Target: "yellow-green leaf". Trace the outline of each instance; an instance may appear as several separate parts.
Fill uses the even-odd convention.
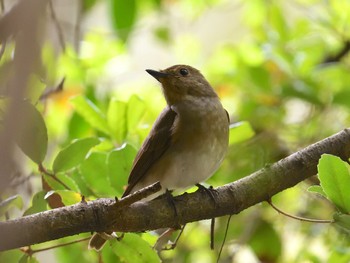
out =
[[[318,167],[318,172],[320,183],[329,200],[331,200],[338,208],[341,212],[346,213],[350,213],[350,176],[349,165],[343,161],[338,157],[331,155],[327,154],[323,154],[319,162]]]
[[[60,151],[56,157],[53,164],[53,170],[55,173],[62,172],[66,171],[75,167],[79,165],[85,158],[90,149],[100,143],[100,140],[97,138],[84,138],[76,140]]]
[[[235,123],[230,125],[229,138],[229,143],[230,145],[239,143],[247,140],[251,138],[255,135],[255,133],[249,122],[243,121],[241,122]]]
[[[91,101],[85,97],[83,96],[77,96],[73,98],[72,97],[71,101],[76,111],[94,128],[107,134],[109,134],[109,130],[105,115],[104,115],[98,107]]]

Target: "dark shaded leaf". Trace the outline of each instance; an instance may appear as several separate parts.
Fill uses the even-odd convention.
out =
[[[265,262],[277,262],[278,257],[281,255],[282,250],[282,246],[281,239],[276,231],[271,224],[265,221],[260,221],[256,227],[254,232],[251,237],[248,243],[252,248],[255,254],[256,254],[260,261]]]

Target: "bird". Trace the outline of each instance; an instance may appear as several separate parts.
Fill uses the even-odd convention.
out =
[[[175,65],[160,71],[149,69],[145,70],[160,83],[167,104],[156,120],[150,132],[143,143],[134,160],[128,180],[128,184],[122,197],[126,197],[136,191],[159,181],[162,188],[156,195],[169,191],[188,188],[203,182],[214,174],[224,159],[228,148],[229,136],[229,115],[222,105],[219,97],[200,71],[188,65]],[[103,246],[103,236],[97,234],[90,240],[89,247],[98,250]],[[94,237],[100,242],[93,242]]]

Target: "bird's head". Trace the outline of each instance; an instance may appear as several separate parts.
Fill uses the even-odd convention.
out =
[[[200,72],[196,69],[190,66],[186,65],[176,65],[166,69],[158,71],[147,69],[146,71],[155,78],[162,84],[164,95],[169,105],[172,105],[180,101],[187,99],[191,97],[218,97],[208,82]]]

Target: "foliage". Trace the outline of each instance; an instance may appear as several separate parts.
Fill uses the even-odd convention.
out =
[[[21,127],[16,142],[22,152],[21,161],[24,170],[34,174],[23,183],[30,188],[31,203],[23,202],[28,194],[18,187],[1,193],[0,214],[1,218],[32,214],[52,208],[80,202],[82,195],[89,200],[101,197],[121,196],[137,151],[165,103],[157,84],[136,66],[146,64],[158,66],[155,61],[141,61],[147,52],[147,43],[144,51],[132,52],[133,45],[140,47],[139,43],[151,36],[149,51],[155,45],[160,61],[162,51],[173,58],[164,58],[164,67],[181,62],[199,67],[219,94],[231,118],[230,149],[225,161],[208,183],[217,186],[234,181],[305,146],[349,126],[350,119],[349,60],[346,50],[350,37],[348,10],[350,6],[347,0],[319,1],[265,1],[259,0],[230,2],[222,0],[159,1],[83,0],[82,15],[87,17],[99,5],[107,5],[111,28],[117,37],[111,37],[92,28],[83,33],[79,50],[67,44],[65,50],[58,54],[49,40],[41,47],[43,69],[32,74],[29,89],[18,105],[25,108],[26,116],[20,121]],[[243,262],[259,260],[265,262],[348,262],[350,258],[349,243],[350,215],[350,172],[348,163],[329,155],[325,155],[320,159],[318,179],[307,181],[274,197],[274,203],[291,213],[313,218],[334,219],[334,223],[321,225],[293,221],[278,214],[265,204],[251,208],[233,217],[221,258],[221,262]],[[165,262],[211,262],[215,260],[225,233],[227,217],[217,220],[215,232],[215,251],[209,249],[209,227],[206,221],[194,223],[187,227],[175,250],[162,252],[159,258],[151,248],[157,238],[151,233],[128,233],[122,241],[111,241],[99,255],[88,250],[85,242],[55,249],[57,262],[95,262],[99,259],[105,262],[159,262],[161,258]],[[15,47],[9,43],[0,61],[0,84],[3,85],[11,74],[12,53]],[[31,257],[16,250],[0,253],[0,262],[39,262],[35,254]],[[63,89],[54,91],[39,100],[43,87],[39,84],[41,79],[50,87],[59,82],[62,77],[66,78]],[[1,127],[8,107],[8,98],[4,96],[0,99]],[[50,242],[54,246],[74,239],[72,238]],[[46,247],[47,243],[32,246],[33,250]],[[42,185],[38,185],[34,178],[42,179]],[[131,73],[131,79],[124,80]]]

